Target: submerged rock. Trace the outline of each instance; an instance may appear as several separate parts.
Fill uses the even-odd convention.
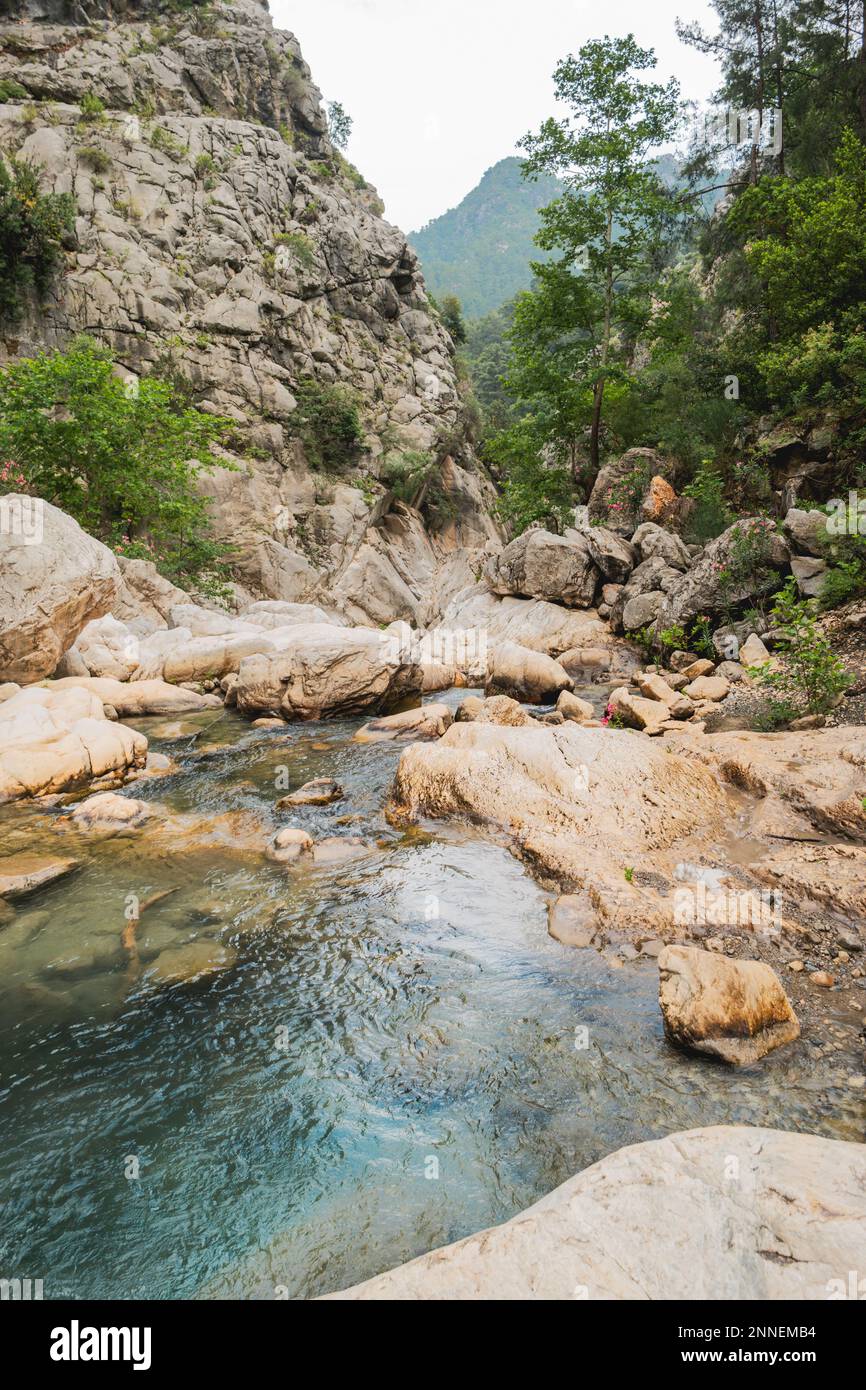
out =
[[[672,1300],[825,1300],[837,1284],[844,1295],[849,1270],[861,1268],[866,1234],[866,1148],[862,1144],[746,1126],[720,1126],[683,1132],[621,1149],[582,1172],[509,1221],[432,1252],[329,1298],[345,1300]],[[832,1220],[816,1220],[816,1213],[832,1213]]]
[[[154,985],[166,985],[193,982],[230,968],[235,962],[236,956],[232,949],[215,941],[206,939],[167,949],[160,953],[146,971],[147,982]]]
[[[278,809],[306,806],[320,806],[329,804],[342,798],[344,794],[342,786],[331,778],[318,778],[308,782],[294,792],[280,799],[277,803]]]
[[[266,852],[268,859],[278,863],[290,863],[307,854],[311,853],[314,843],[312,837],[305,831],[292,827],[287,827],[277,833],[271,845]]]
[[[78,861],[71,858],[56,858],[27,853],[21,853],[0,858],[0,898],[15,900],[24,897],[73,872],[78,866]]]
[[[682,1048],[716,1057],[734,1066],[750,1065],[776,1048],[799,1037],[800,1025],[777,974],[767,965],[757,960],[731,960],[694,947],[670,945],[659,955],[660,984],[658,993],[667,1038]]]
[[[133,828],[140,825],[152,815],[152,807],[146,802],[111,792],[103,792],[90,797],[72,810],[71,817],[76,827],[83,830],[114,831]]]

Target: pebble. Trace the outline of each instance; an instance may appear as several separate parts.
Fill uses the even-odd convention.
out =
[[[789,962],[788,968],[793,972],[798,973],[804,970],[805,966],[802,960],[797,959]]]
[[[824,988],[831,988],[835,984],[835,980],[834,976],[825,971],[817,971],[810,975],[811,982],[815,985]]]
[[[855,1074],[847,1077],[847,1084],[850,1088],[859,1090],[866,1087],[866,1075],[859,1074]]]

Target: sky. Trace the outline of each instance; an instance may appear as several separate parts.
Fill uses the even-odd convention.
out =
[[[409,233],[455,205],[477,184],[486,169],[516,151],[516,141],[554,112],[552,75],[558,60],[590,39],[634,33],[640,45],[656,48],[659,78],[676,75],[686,99],[706,100],[718,83],[715,61],[680,43],[674,28],[675,17],[699,21],[712,32],[717,28],[710,5],[699,0],[485,0],[269,0],[275,26],[294,32],[326,101],[339,100],[355,122],[347,155],[384,198],[388,219]]]

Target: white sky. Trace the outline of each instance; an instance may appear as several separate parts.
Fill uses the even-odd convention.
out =
[[[384,198],[387,218],[408,233],[455,205],[475,186],[486,169],[514,151],[517,139],[553,112],[552,73],[559,58],[576,51],[588,39],[634,33],[639,43],[656,48],[658,77],[677,76],[685,97],[706,100],[718,82],[715,62],[678,42],[674,18],[697,19],[713,32],[718,27],[705,0],[489,0],[269,0],[275,25],[295,33],[325,100],[340,100],[355,122],[347,154]]]

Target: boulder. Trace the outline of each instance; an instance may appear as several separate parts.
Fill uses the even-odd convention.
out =
[[[342,798],[344,794],[342,786],[332,779],[326,778],[316,778],[304,784],[294,792],[276,802],[278,809],[289,809],[302,806],[320,806],[329,804]]]
[[[453,717],[449,708],[443,704],[429,703],[416,708],[407,710],[371,721],[358,730],[354,736],[356,742],[375,742],[440,738],[452,722]]]
[[[681,674],[685,676],[687,683],[701,677],[713,675],[715,669],[715,664],[707,658],[698,658],[683,669]]]
[[[305,831],[292,827],[286,827],[278,832],[265,854],[268,859],[277,863],[292,863],[303,855],[310,854],[314,844],[312,837]]]
[[[575,534],[582,535],[587,543],[591,557],[603,577],[608,583],[619,584],[624,583],[637,563],[637,556],[633,546],[614,531],[605,526],[590,526],[583,532],[577,533],[570,531],[565,534],[568,539]]]
[[[792,556],[790,564],[800,594],[805,597],[816,597],[820,595],[828,568],[827,564],[824,560],[805,556]]]
[[[638,687],[645,698],[657,701],[665,705],[671,717],[677,719],[689,718],[694,712],[694,706],[691,700],[676,691],[661,675],[643,673],[637,677]]]
[[[730,683],[720,676],[700,676],[689,683],[684,689],[683,694],[693,701],[709,700],[715,702],[719,702],[726,698],[730,691]]]
[[[496,644],[490,657],[484,695],[504,694],[526,703],[541,704],[554,702],[562,690],[571,690],[573,680],[559,663],[542,653],[528,649],[510,641]]]
[[[93,696],[105,706],[113,708],[119,717],[168,716],[193,713],[221,707],[222,702],[218,696],[202,694],[159,680],[145,680],[128,683],[108,678],[86,677],[71,677],[51,682],[51,689],[60,692],[68,690],[81,690]]]
[[[656,451],[646,448],[635,448],[627,451],[619,458],[607,461],[601,468],[594,483],[588,504],[588,515],[591,522],[604,525],[625,537],[631,537],[642,520],[659,520],[659,486],[653,487],[654,481],[667,471],[667,465]]]
[[[599,920],[588,894],[584,892],[580,894],[564,894],[548,905],[548,931],[551,936],[565,945],[580,948],[587,948],[596,941],[599,931]]]
[[[88,622],[109,612],[122,581],[115,555],[105,546],[85,533],[70,516],[40,499],[9,494],[0,499],[3,523],[0,527],[0,680],[27,684],[50,676]]]
[[[505,695],[500,695],[482,699],[476,696],[467,697],[458,708],[455,718],[461,722],[476,722],[515,727],[531,726],[535,723],[531,715],[523,708],[519,702]]]
[[[636,549],[641,561],[656,558],[661,559],[666,566],[682,571],[688,569],[691,563],[691,557],[687,548],[680,536],[652,522],[644,522],[637,529],[631,538],[632,546]]]
[[[684,626],[700,615],[719,614],[731,606],[755,599],[770,592],[777,586],[779,575],[787,570],[790,558],[789,547],[770,521],[759,517],[739,520],[705,547],[688,572],[669,591],[658,621],[662,627]],[[742,549],[751,549],[756,558],[756,564],[744,564],[741,559]],[[731,576],[723,589],[719,581],[720,571]]]
[[[135,828],[151,817],[153,808],[146,802],[123,796],[113,792],[96,793],[77,805],[70,816],[77,829],[88,831],[116,831]]]
[[[611,692],[608,707],[610,714],[631,728],[642,730],[651,735],[662,733],[664,724],[672,717],[666,702],[662,703],[654,698],[645,698],[634,694],[625,687],[621,687]]]
[[[285,649],[274,655],[252,655],[241,660],[235,692],[238,711],[251,716],[263,712],[278,713],[287,719],[309,720],[350,715],[371,711],[386,713],[410,695],[420,694],[423,681],[422,667],[411,658],[404,661],[389,635],[369,628],[342,628],[320,624],[301,624],[288,631]]]
[[[866,1231],[866,1148],[862,1144],[749,1126],[718,1126],[678,1133],[631,1146],[610,1154],[507,1222],[432,1252],[329,1298],[343,1300],[515,1301],[655,1301],[821,1300],[848,1296],[849,1270],[861,1270]]]
[[[821,558],[824,550],[824,543],[827,539],[827,529],[828,515],[822,511],[790,508],[785,516],[783,523],[783,529],[795,552]]]
[[[586,536],[582,532],[570,531],[567,537],[558,536],[538,528],[524,532],[497,554],[489,557],[483,566],[483,577],[491,592],[500,596],[515,596],[555,601],[571,607],[589,608],[592,604],[598,584],[598,574]]]
[[[596,718],[596,712],[591,703],[574,695],[570,691],[563,690],[560,694],[557,701],[557,709],[565,719],[579,723]]]
[[[666,1036],[679,1047],[718,1058],[734,1066],[749,1065],[781,1045],[795,1040],[801,1032],[798,1021],[776,973],[762,961],[729,959],[691,946],[671,945],[659,955],[659,996]]]
[[[663,605],[664,597],[683,579],[680,571],[668,566],[661,557],[656,556],[638,565],[612,605],[610,615],[611,628],[617,632],[637,630],[653,618]],[[647,601],[642,605],[634,605],[634,600],[644,596]],[[652,617],[646,618],[647,613],[652,613]]]
[[[122,779],[131,769],[144,767],[147,754],[147,739],[139,733],[106,718],[102,700],[85,689],[64,687],[61,681],[51,687],[27,687],[0,705],[0,802],[73,788],[113,773]]]
[[[629,633],[637,632],[655,621],[662,609],[665,599],[665,593],[659,590],[653,590],[628,599],[622,607],[619,625],[624,632]]]

